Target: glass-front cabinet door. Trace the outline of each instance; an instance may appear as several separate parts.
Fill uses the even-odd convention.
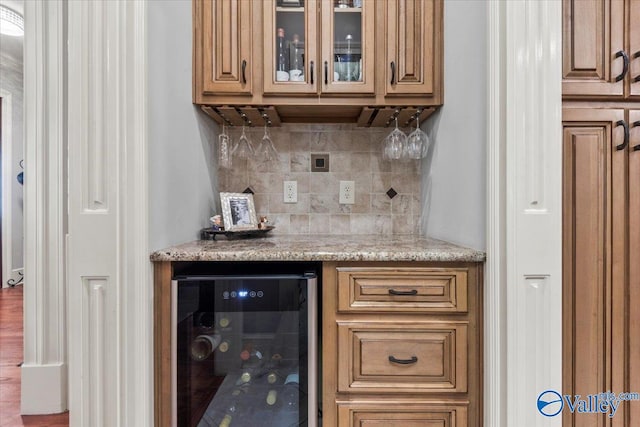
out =
[[[322,71],[321,92],[325,93],[366,94],[374,94],[375,86],[374,72],[375,60],[374,56],[375,28],[375,16],[376,0],[321,0],[321,21]]]
[[[267,0],[263,1],[264,33],[264,94],[317,94],[318,88],[317,42],[318,38],[317,29],[318,22],[317,17],[318,5],[317,0]]]

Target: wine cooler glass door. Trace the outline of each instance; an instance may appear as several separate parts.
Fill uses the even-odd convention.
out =
[[[175,325],[175,361],[176,425],[181,426],[317,426],[317,313],[315,307],[316,277],[286,276],[238,277],[234,276],[204,277],[188,277],[175,281],[176,303],[173,310]]]

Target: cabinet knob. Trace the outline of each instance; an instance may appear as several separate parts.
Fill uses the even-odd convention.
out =
[[[629,127],[627,123],[623,120],[620,120],[616,122],[616,127],[621,126],[623,126],[624,132],[624,138],[623,143],[620,144],[615,147],[619,151],[625,149],[629,142]]]
[[[615,77],[615,82],[618,82],[624,79],[625,76],[628,71],[629,67],[629,57],[626,52],[622,51],[619,51],[615,54],[615,58],[623,57],[623,68],[622,73]]]
[[[246,71],[247,61],[243,59],[241,67],[242,77],[243,84],[245,84],[247,83],[246,76]]]
[[[640,144],[638,144],[632,147],[632,151],[640,151]],[[640,127],[640,120],[632,123],[631,127]],[[638,77],[640,77],[639,75]]]
[[[395,68],[396,68],[394,60],[393,62],[392,60],[390,64],[391,72],[391,77],[390,84],[393,85],[395,80]]]
[[[398,359],[391,355],[389,357],[388,355],[388,360],[393,363],[399,364],[403,364],[405,365],[417,363],[418,359],[416,356],[413,356],[409,359]]]

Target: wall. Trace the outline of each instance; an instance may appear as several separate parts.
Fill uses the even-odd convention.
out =
[[[16,37],[0,35],[0,88],[11,94],[11,108],[12,112],[11,125],[12,141],[2,141],[2,144],[11,144],[10,170],[2,175],[10,178],[11,196],[10,204],[11,212],[11,254],[12,258],[9,270],[23,268],[23,186],[18,183],[16,176],[22,169],[19,164],[24,157],[23,136],[23,37]],[[10,277],[3,277],[5,283]],[[3,115],[3,120],[7,118]]]
[[[148,2],[148,78],[149,177],[150,181],[149,200],[149,249],[154,250],[174,244],[197,239],[201,228],[207,226],[209,218],[215,210],[218,198],[215,167],[211,151],[218,131],[216,124],[191,103],[192,70],[191,43],[192,26],[191,1]]]
[[[428,120],[423,129],[432,136],[433,148],[423,163],[422,189],[423,193],[423,214],[422,221],[423,231],[430,236],[482,250],[485,249],[486,175],[486,52],[486,3],[472,0],[444,1],[444,43],[445,57],[444,66],[445,86],[443,107]]]
[[[272,233],[309,234],[417,234],[419,230],[420,192],[419,181],[421,164],[417,161],[386,161],[382,159],[382,141],[390,129],[363,129],[350,125],[313,125],[285,124],[281,127],[270,129],[271,137],[278,152],[279,161],[265,162],[260,159],[234,159],[234,166],[232,170],[223,169],[219,171],[221,191],[241,192],[250,186],[255,193],[254,198],[257,215],[266,215],[276,228]],[[339,204],[339,184],[342,180],[355,182],[355,204]],[[311,172],[310,153],[329,153],[330,172]],[[297,180],[298,202],[294,204],[283,202],[283,181]],[[256,148],[264,134],[263,127],[246,132]],[[234,128],[230,133],[233,141],[238,141],[240,131]],[[398,194],[391,198],[385,193],[392,187]]]

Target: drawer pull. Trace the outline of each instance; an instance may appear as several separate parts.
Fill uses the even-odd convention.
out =
[[[393,356],[389,356],[388,358],[390,362],[398,364],[408,365],[409,364],[413,364],[417,362],[418,358],[415,356],[413,356],[409,359],[398,359]]]
[[[394,289],[389,289],[388,291],[390,295],[404,296],[417,295],[418,293],[419,292],[415,289],[407,291],[398,291]]]

